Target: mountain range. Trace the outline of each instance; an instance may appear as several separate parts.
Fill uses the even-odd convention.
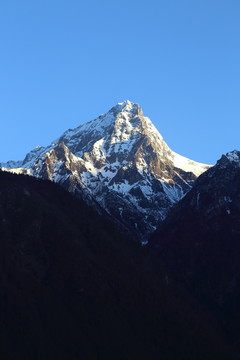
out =
[[[223,155],[214,166],[197,163],[172,151],[149,119],[145,117],[139,105],[126,101],[118,104],[105,114],[74,129],[70,129],[46,147],[38,147],[28,153],[23,161],[11,161],[0,164],[0,200],[0,319],[0,357],[5,360],[40,359],[123,359],[204,360],[209,359],[236,360],[240,359],[240,152],[235,150]]]
[[[128,101],[116,105],[105,114],[74,129],[70,129],[46,147],[39,146],[26,155],[23,161],[0,163],[1,168],[16,173],[29,174],[38,178],[48,179],[58,183],[70,192],[83,199],[102,214],[106,214],[126,232],[141,241],[145,241],[149,234],[155,230],[159,222],[164,220],[173,204],[179,201],[191,188],[197,177],[209,168],[209,165],[201,164],[186,158],[172,151],[168,146],[149,118],[145,117],[139,105]]]

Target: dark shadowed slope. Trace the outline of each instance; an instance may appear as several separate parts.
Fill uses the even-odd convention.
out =
[[[225,345],[224,340],[211,316],[201,308],[195,301],[182,291],[168,284],[146,250],[119,235],[112,225],[105,221],[82,202],[75,198],[56,184],[26,176],[0,172],[0,312],[0,343],[1,359],[25,360],[38,359],[64,359],[68,360],[85,359],[185,359],[231,359],[229,350]]]
[[[156,248],[161,260],[165,267],[166,276],[177,279],[181,285],[185,285],[197,299],[207,306],[212,313],[217,318],[230,342],[240,355],[240,230],[240,152],[233,151],[220,159],[216,165],[198,178],[192,190],[177,204],[168,217],[151,239],[151,244]]]

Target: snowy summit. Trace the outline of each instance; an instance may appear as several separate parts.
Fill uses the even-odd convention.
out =
[[[57,182],[76,195],[83,198],[90,204],[107,213],[125,230],[141,239],[154,230],[159,222],[165,218],[172,205],[181,199],[192,186],[196,178],[202,173],[209,168],[209,165],[201,164],[181,156],[172,151],[165,142],[162,137],[149,118],[144,116],[141,107],[137,104],[127,100],[118,104],[101,116],[74,129],[69,129],[55,141],[47,147],[37,147],[27,155],[23,161],[0,164],[9,171],[28,173],[34,176]]]

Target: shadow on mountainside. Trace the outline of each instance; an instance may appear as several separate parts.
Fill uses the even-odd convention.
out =
[[[112,224],[99,216],[83,202],[77,199],[56,184],[26,176],[0,172],[0,349],[1,359],[16,360],[64,359],[68,360],[85,359],[158,359],[171,360],[234,359],[218,326],[210,314],[182,289],[169,284],[154,257],[148,250],[139,246],[119,233]]]

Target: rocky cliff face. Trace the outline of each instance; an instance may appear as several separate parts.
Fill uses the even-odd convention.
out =
[[[30,152],[22,162],[11,162],[0,165],[4,168],[16,173],[28,173],[34,176],[51,180],[60,184],[73,193],[85,199],[89,204],[102,209],[127,231],[142,240],[150,233],[155,230],[158,222],[164,219],[172,205],[181,199],[192,186],[196,178],[210,166],[197,163],[174,153],[167,145],[150,120],[144,116],[140,106],[129,101],[125,101],[116,105],[107,113],[93,120],[74,129],[69,129],[48,147],[39,147]]]

